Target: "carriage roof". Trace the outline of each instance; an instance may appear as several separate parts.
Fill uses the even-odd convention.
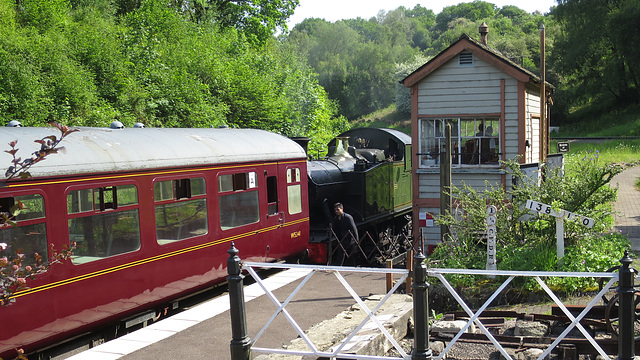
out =
[[[307,158],[304,150],[295,142],[283,136],[266,131],[253,129],[205,128],[131,128],[117,129],[78,127],[79,131],[69,134],[61,143],[65,151],[47,156],[44,160],[32,166],[29,170],[33,178],[44,177],[65,176],[74,174],[122,172],[154,169],[251,162],[280,161]],[[0,134],[0,146],[4,146],[4,150],[10,150],[9,142],[17,140],[18,157],[27,158],[41,147],[34,141],[50,135],[60,136],[60,132],[54,128],[15,127],[1,129]],[[5,171],[11,164],[12,156],[4,151],[0,152],[0,178],[5,178]]]

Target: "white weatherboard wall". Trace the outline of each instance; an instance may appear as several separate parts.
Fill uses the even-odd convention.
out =
[[[467,185],[475,189],[484,189],[487,182],[494,186],[502,186],[501,181],[502,171],[493,168],[491,172],[478,169],[469,169],[466,171],[455,169],[452,172],[452,186],[461,187],[463,182]],[[419,197],[422,198],[440,199],[440,179],[439,168],[424,170],[418,170],[419,178]]]
[[[467,114],[500,113],[500,80],[506,78],[506,75],[494,67],[474,56],[474,67],[459,67],[458,62],[457,55],[434,71],[418,84],[418,115]],[[517,85],[514,79],[512,91],[517,92]]]

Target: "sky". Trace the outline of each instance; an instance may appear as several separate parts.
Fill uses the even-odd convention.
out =
[[[435,14],[440,13],[444,7],[455,5],[464,2],[470,2],[473,0],[431,0],[423,1],[401,0],[300,0],[300,5],[296,8],[293,16],[289,19],[288,24],[290,30],[297,24],[308,18],[320,18],[332,22],[342,19],[353,19],[360,17],[364,19],[368,19],[377,15],[380,10],[388,11],[393,10],[401,6],[411,9],[418,4],[426,8],[433,10]],[[556,0],[483,0],[494,4],[500,8],[505,5],[514,5],[530,13],[538,10],[543,14],[549,12],[550,7],[555,6]]]

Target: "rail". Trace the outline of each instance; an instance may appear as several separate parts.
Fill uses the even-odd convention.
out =
[[[601,356],[608,358],[606,353],[579,322],[613,285],[618,282],[617,290],[619,295],[619,326],[618,359],[629,360],[634,358],[635,346],[634,342],[635,302],[634,276],[635,270],[630,267],[632,260],[626,251],[617,272],[592,273],[580,272],[495,271],[488,270],[454,269],[427,269],[424,255],[418,251],[413,258],[413,292],[414,342],[411,354],[407,354],[379,321],[374,314],[408,277],[408,270],[402,269],[362,268],[300,265],[246,262],[242,265],[236,248],[232,242],[228,260],[230,307],[232,326],[232,337],[230,348],[232,360],[252,360],[252,352],[324,357],[346,359],[442,359],[472,323],[476,324],[503,356],[507,359],[512,358],[481,322],[479,318],[481,314],[509,284],[516,277],[533,277],[542,288],[572,322],[547,348],[537,359],[545,359],[551,352],[573,328],[577,328]],[[365,319],[331,352],[319,350],[286,310],[286,305],[317,271],[334,273],[346,289],[366,313]],[[253,341],[247,336],[242,284],[242,270],[246,271],[254,278],[277,308],[271,318],[256,336],[256,341],[278,314],[283,314],[312,351],[294,351],[257,347],[252,347]],[[433,357],[429,346],[428,325],[428,288],[427,277],[437,277],[469,316],[469,320],[437,357]],[[573,315],[542,279],[549,277],[586,277],[608,279],[606,283],[577,317]],[[375,308],[370,311],[340,273],[349,271],[400,274],[400,278]],[[475,313],[444,277],[450,274],[463,274],[508,277]],[[381,357],[340,353],[344,347],[368,321],[372,321],[402,357]],[[268,268],[302,268],[309,269],[309,273],[282,304],[262,283],[253,267]]]

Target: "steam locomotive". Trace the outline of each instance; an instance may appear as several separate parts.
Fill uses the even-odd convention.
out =
[[[368,265],[379,265],[411,248],[412,238],[411,207],[412,203],[411,160],[411,139],[409,135],[393,129],[357,128],[340,134],[328,144],[328,155],[326,159],[309,161],[307,165],[309,193],[310,229],[309,256],[312,261],[318,263],[330,262],[332,252],[338,250],[338,245],[334,235],[327,226],[332,216],[331,207],[337,202],[343,203],[346,212],[354,217],[360,236],[355,252],[349,255],[356,257],[356,263]]]
[[[29,256],[37,252],[45,257],[51,246],[61,249],[73,242],[77,244],[72,258],[27,282],[29,288],[15,292],[0,312],[4,325],[0,335],[0,357],[15,356],[15,348],[23,348],[26,353],[38,351],[108,325],[121,329],[157,320],[165,313],[160,310],[177,308],[182,299],[225,281],[227,252],[232,241],[247,261],[296,261],[305,255],[309,261],[324,263],[330,258],[332,237],[328,224],[331,205],[339,200],[353,216],[362,234],[359,259],[371,265],[393,255],[411,243],[411,213],[410,137],[397,131],[386,129],[354,129],[340,135],[329,143],[329,157],[310,161],[304,148],[292,140],[270,132],[250,129],[166,129],[141,128],[82,128],[64,139],[65,152],[51,155],[29,169],[31,177],[23,180],[5,179],[0,191],[0,212],[6,212],[19,201],[25,208],[14,218],[15,226],[0,223],[0,258],[12,258],[18,249]],[[16,141],[20,156],[39,150],[34,141],[55,134],[55,128],[6,127],[0,134],[0,145]],[[0,164],[11,165],[13,156],[4,151],[0,156]]]

